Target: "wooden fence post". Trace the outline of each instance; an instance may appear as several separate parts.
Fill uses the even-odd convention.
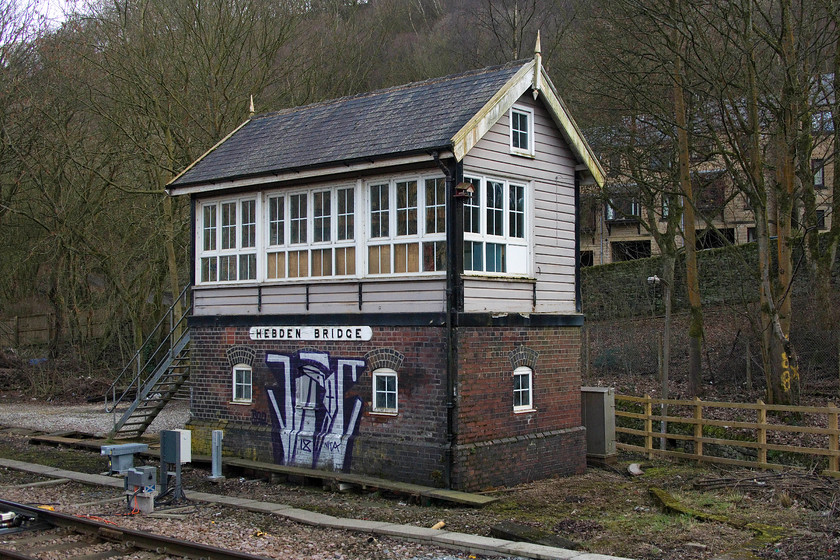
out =
[[[702,440],[703,434],[703,428],[702,419],[703,419],[701,399],[695,396],[694,415],[695,422],[694,427],[694,431],[695,453],[699,462],[703,456],[703,444]]]
[[[758,453],[758,462],[759,466],[764,467],[767,463],[767,449],[766,445],[767,441],[766,437],[767,429],[766,425],[767,415],[766,406],[762,399],[758,399],[757,403],[759,407],[757,410],[757,422],[758,426],[757,431],[757,443],[759,444]]]
[[[835,473],[840,471],[840,458],[837,454],[840,449],[840,436],[836,433],[829,435],[829,450],[835,453],[829,457],[829,470],[835,472]],[[838,410],[833,403],[828,403],[828,405],[833,411],[828,414],[828,428],[832,430],[838,430]]]
[[[652,404],[650,395],[645,395],[645,403],[644,407],[645,413],[645,449],[649,459],[654,459],[653,448],[653,440],[652,417]]]

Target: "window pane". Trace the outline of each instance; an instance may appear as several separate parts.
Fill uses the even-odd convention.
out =
[[[386,373],[374,373],[374,398],[373,407],[375,411],[397,411],[397,399],[398,395],[397,388],[397,378],[396,374]]]
[[[503,190],[504,186],[503,183],[494,181],[487,181],[487,234],[500,236],[504,235],[504,224],[503,217],[504,205]]]
[[[331,240],[331,200],[329,191],[313,193],[313,212],[314,234],[314,242],[323,242]]]
[[[483,243],[480,242],[464,241],[464,267],[465,271],[483,271]]]
[[[414,243],[410,244],[394,244],[394,273],[419,272],[419,243]]]
[[[284,229],[285,223],[285,199],[282,197],[273,197],[269,199],[269,245],[283,245],[285,241],[285,233]]]
[[[308,251],[305,250],[301,251],[290,251],[288,254],[288,277],[292,278],[299,277],[306,277],[309,275],[308,260]]]
[[[217,281],[217,256],[202,258],[201,261],[201,282],[213,282]]]
[[[269,253],[267,256],[267,277],[270,279],[286,278],[286,265],[285,260],[286,254],[283,252],[278,252],[276,253]]]
[[[252,373],[250,368],[234,368],[234,400],[252,400]]]
[[[401,236],[410,235],[415,235],[417,232],[417,185],[416,181],[408,181],[396,183],[397,197],[397,235]]]
[[[475,188],[475,192],[472,197],[465,199],[464,206],[464,231],[470,233],[480,233],[480,219],[481,183],[480,179],[465,177],[465,181],[473,184]]]
[[[241,201],[241,248],[251,248],[255,247],[256,237],[256,200]]]
[[[216,236],[217,232],[216,211],[216,204],[211,205],[205,205],[203,208],[203,249],[206,251],[215,250],[217,241]]]
[[[425,226],[427,234],[440,233],[445,233],[445,180],[442,178],[428,179],[425,182]]]
[[[390,257],[391,253],[390,249],[391,249],[390,245],[384,245],[382,246],[370,246],[368,258],[369,264],[369,274],[387,274],[391,273],[391,262]]]
[[[307,239],[307,194],[298,194],[289,196],[290,206],[290,242],[295,244],[306,243]]]
[[[533,404],[531,386],[531,377],[532,373],[529,367],[519,367],[514,371],[513,380],[513,403],[514,409],[519,408],[532,408]]]
[[[236,202],[223,203],[221,207],[222,214],[221,221],[222,219],[221,230],[222,236],[221,245],[221,249],[236,249]]]
[[[355,275],[355,247],[335,248],[336,271],[336,275]]]
[[[324,249],[322,250],[312,250],[311,254],[312,256],[312,276],[332,276],[332,249]]]
[[[436,242],[427,242],[423,243],[423,271],[427,272],[438,271],[442,271],[446,270],[446,257],[445,242],[441,241]]]
[[[239,280],[252,280],[256,279],[256,254],[245,254],[239,256]]]
[[[388,237],[389,233],[389,185],[385,184],[383,185],[374,185],[370,187],[370,205],[371,227],[371,238]]]
[[[219,281],[232,281],[237,280],[237,256],[234,255],[219,256]]]
[[[505,252],[506,246],[502,244],[490,243],[486,243],[486,272],[506,272],[506,257]]]
[[[514,148],[522,150],[529,150],[529,114],[522,112],[512,111],[511,115],[512,119],[511,124],[512,144]]]
[[[509,237],[525,238],[524,225],[525,214],[524,203],[524,196],[525,190],[524,186],[514,185],[509,185]]]
[[[353,189],[339,189],[337,192],[338,214],[338,225],[337,240],[350,240],[354,239],[354,204],[355,202]]]

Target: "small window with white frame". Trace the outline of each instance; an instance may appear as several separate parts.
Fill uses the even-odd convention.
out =
[[[532,157],[535,153],[534,140],[534,115],[533,110],[523,107],[515,106],[511,108],[509,116],[510,120],[510,149],[513,154]]]
[[[385,414],[396,415],[398,412],[398,375],[393,369],[387,368],[379,368],[373,371],[373,383],[372,412],[376,414]]]
[[[530,367],[522,366],[516,368],[513,373],[513,410],[515,413],[520,412],[528,412],[534,410],[533,403],[533,373]]]
[[[253,390],[252,367],[245,364],[239,364],[233,367],[233,377],[232,381],[233,393],[233,403],[247,404],[252,402],[253,398]]]

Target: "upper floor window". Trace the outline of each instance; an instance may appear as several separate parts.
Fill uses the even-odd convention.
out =
[[[464,204],[464,271],[472,272],[526,274],[528,270],[527,261],[528,250],[526,236],[526,227],[528,220],[526,210],[526,185],[497,178],[479,177],[465,177],[465,181],[472,183],[476,191]]]
[[[360,277],[370,275],[387,275],[440,273],[446,269],[446,190],[444,177],[402,176],[382,181],[317,187],[308,189],[267,191],[258,196],[205,200],[197,206],[195,275],[198,284],[251,281],[280,281],[307,278]],[[524,227],[524,220],[514,215],[514,228]]]
[[[814,189],[821,189],[825,187],[825,174],[824,159],[812,159],[811,164],[814,180]]]
[[[608,200],[605,209],[605,219],[608,221],[635,220],[641,216],[641,206],[638,199],[630,197],[615,197]]]
[[[519,155],[533,156],[535,152],[534,143],[534,115],[533,110],[522,107],[514,106],[510,111],[510,148],[512,153]]]
[[[425,178],[421,180],[396,180],[385,183],[368,184],[368,213],[370,237],[367,252],[368,274],[375,275],[445,271],[445,181],[441,178]]]
[[[257,228],[256,211],[256,199],[251,199],[239,199],[202,204],[200,215],[201,224],[197,232],[200,239],[197,245],[199,249],[199,277],[201,282],[220,282],[257,279],[256,261],[256,232]]]

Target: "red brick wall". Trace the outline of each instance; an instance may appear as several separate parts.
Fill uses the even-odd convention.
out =
[[[557,474],[579,473],[585,469],[585,433],[581,427],[580,396],[580,327],[477,327],[460,329],[459,336],[458,411],[458,449],[459,465],[455,475],[460,486],[472,489],[536,479]],[[513,371],[515,367],[508,356],[521,345],[536,353],[536,361],[532,364],[533,412],[513,413]]]
[[[444,483],[446,440],[446,330],[441,327],[373,327],[373,339],[367,342],[251,341],[246,327],[193,327],[192,332],[192,425],[196,453],[209,453],[210,429],[225,429],[225,452],[263,461],[274,461],[271,412],[264,387],[278,384],[265,364],[266,351],[292,354],[304,348],[315,348],[337,358],[362,358],[374,349],[393,349],[403,355],[399,375],[399,413],[396,417],[371,414],[371,371],[368,367],[353,386],[345,388],[345,398],[360,397],[363,403],[362,416],[347,459],[350,471],[439,487]],[[453,473],[454,485],[465,490],[510,484],[557,474],[579,472],[585,467],[585,440],[580,424],[580,328],[549,327],[460,328],[456,464]],[[511,352],[523,345],[537,354],[533,378],[535,412],[514,415]],[[232,404],[231,367],[225,352],[237,344],[256,350],[253,366],[253,405]]]

